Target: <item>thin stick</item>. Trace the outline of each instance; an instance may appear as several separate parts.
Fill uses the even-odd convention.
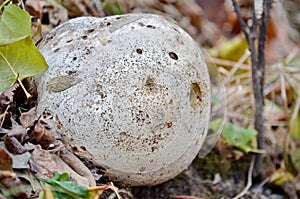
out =
[[[3,117],[0,125],[0,129],[1,129],[4,123],[6,115],[8,114],[8,110],[10,107],[10,106],[9,104],[6,108],[6,109],[4,113],[0,115],[0,118]]]
[[[245,195],[249,190],[252,185],[252,176],[255,160],[255,156],[252,156],[251,162],[249,167],[248,174],[247,184],[245,188],[237,195],[232,199],[238,199]]]
[[[237,4],[236,0],[232,0],[233,5],[236,13],[242,30],[247,40],[251,54],[252,74],[252,83],[253,91],[255,102],[255,122],[254,126],[258,133],[257,141],[259,150],[264,150],[264,120],[263,115],[264,97],[263,92],[264,88],[264,84],[265,62],[264,57],[265,43],[267,31],[269,15],[271,7],[273,0],[264,0],[263,4],[262,21],[258,26],[258,22],[256,18],[255,7],[255,1],[251,1],[252,23],[251,27],[249,28],[244,21],[241,15],[240,9]],[[259,175],[261,174],[262,158],[263,158],[261,154],[258,154],[255,167],[256,169],[256,174]],[[258,36],[258,50],[256,49],[255,44]],[[259,34],[256,34],[258,30]]]

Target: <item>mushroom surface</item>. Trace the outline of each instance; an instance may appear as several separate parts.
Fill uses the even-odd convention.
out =
[[[38,87],[38,113],[52,112],[54,119],[63,127],[59,137],[72,149],[75,154],[101,168],[102,172],[112,180],[119,181],[127,185],[135,186],[156,185],[174,177],[188,167],[199,151],[206,137],[210,116],[210,83],[209,76],[205,62],[198,44],[183,30],[173,22],[161,16],[149,14],[128,14],[103,18],[87,17],[75,18],[55,28],[44,38],[39,47],[49,66],[47,71],[35,79]]]

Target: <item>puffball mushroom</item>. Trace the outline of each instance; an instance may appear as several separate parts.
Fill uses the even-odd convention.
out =
[[[149,14],[127,14],[102,18],[88,17],[75,18],[55,28],[44,38],[39,47],[49,66],[48,70],[36,78],[38,89],[38,113],[49,111],[53,112],[53,117],[63,125],[63,129],[60,135],[64,143],[72,149],[75,154],[99,167],[110,179],[132,186],[149,186],[158,184],[174,177],[187,168],[199,151],[206,137],[210,116],[210,82],[207,68],[199,46],[188,34],[173,22],[161,16]]]

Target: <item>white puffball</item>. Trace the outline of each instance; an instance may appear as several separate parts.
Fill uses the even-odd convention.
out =
[[[184,31],[177,25],[161,16],[146,14],[129,14],[103,18],[85,17],[73,19],[52,30],[40,43],[39,48],[50,68],[43,74],[36,78],[38,89],[38,112],[41,113],[45,110],[50,110],[64,127],[60,137],[76,154],[97,166],[101,168],[105,175],[112,179],[131,186],[153,185],[163,182],[174,177],[187,168],[199,151],[205,139],[208,127],[210,115],[210,81],[205,62],[198,44]]]

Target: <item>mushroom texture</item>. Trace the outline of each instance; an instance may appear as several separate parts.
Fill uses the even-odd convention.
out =
[[[38,113],[50,111],[63,128],[60,132],[61,139],[72,149],[74,153],[101,168],[105,175],[116,181],[132,186],[156,185],[174,177],[187,168],[199,151],[205,139],[208,127],[210,115],[210,83],[209,76],[205,62],[198,44],[184,31],[174,23],[161,16],[149,14],[128,14],[103,18],[83,17],[73,19],[52,30],[38,46],[47,61],[49,68],[46,72],[36,78],[38,89]]]

